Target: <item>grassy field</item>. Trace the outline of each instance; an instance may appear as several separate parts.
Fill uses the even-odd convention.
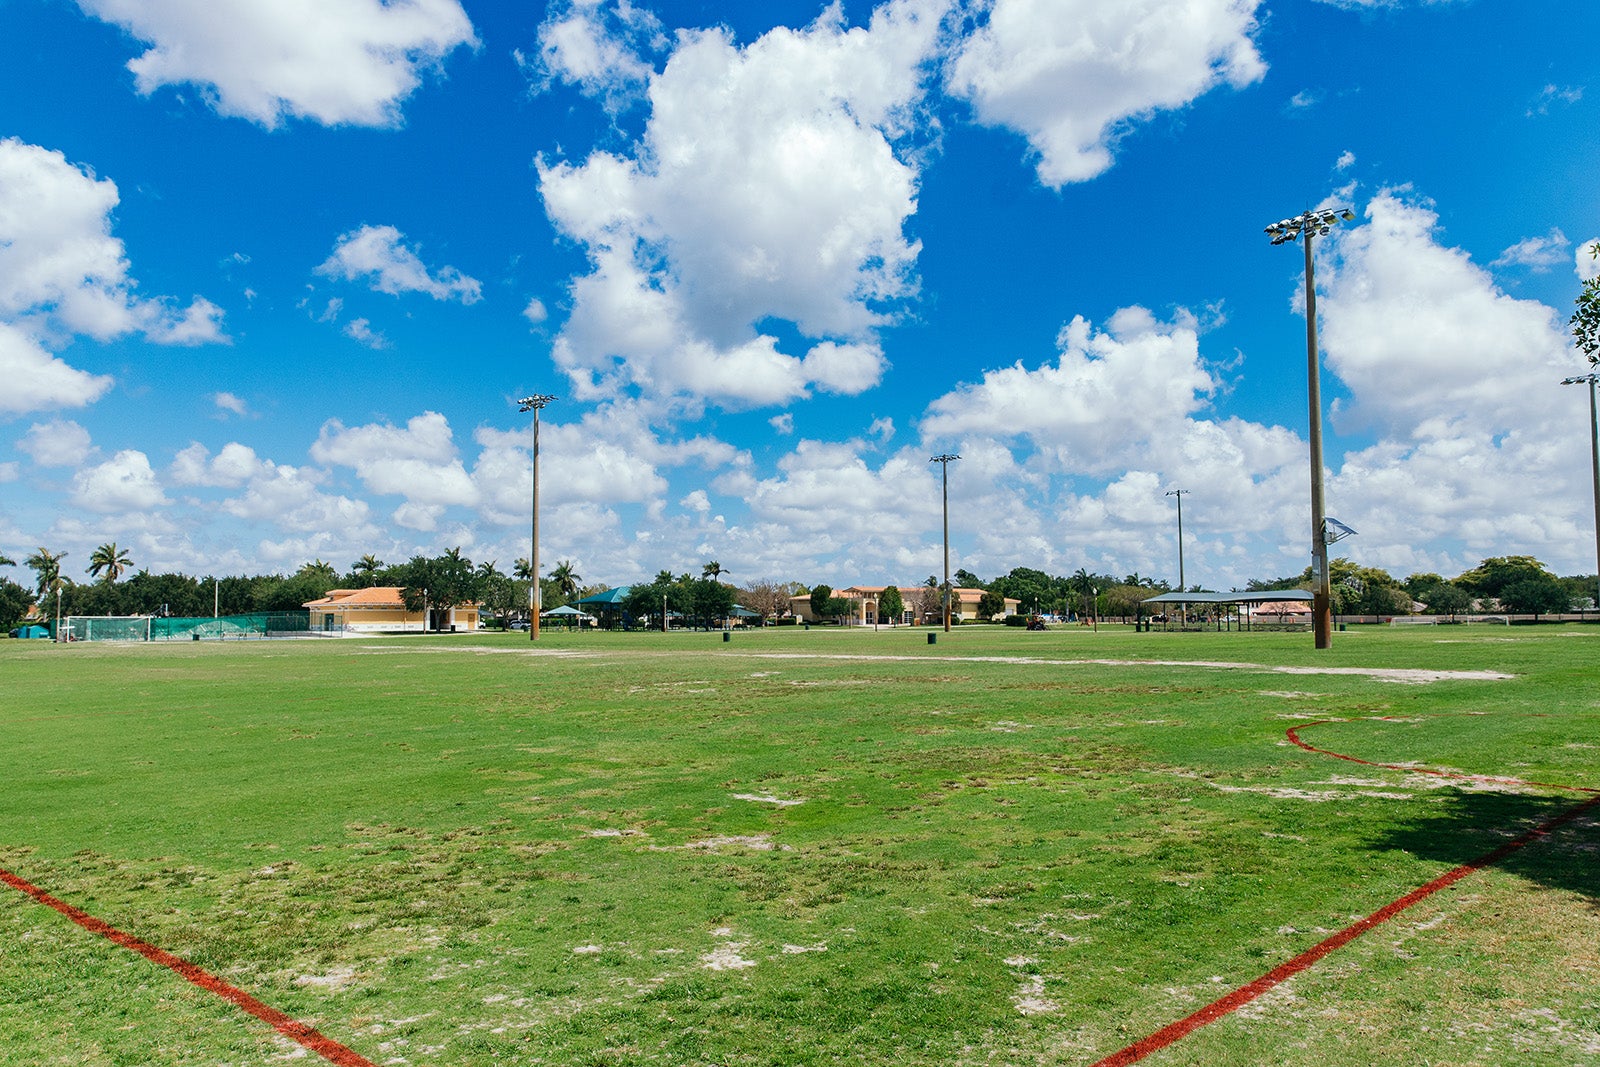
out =
[[[379,1064],[1088,1065],[1248,982],[1338,930],[1583,799],[1555,789],[1453,780],[1341,761],[1292,746],[1285,730],[1300,724],[1308,743],[1364,759],[1555,784],[1600,787],[1600,627],[1353,629],[1319,654],[1307,634],[1178,634],[961,628],[928,646],[923,631],[544,635],[534,649],[524,635],[120,646],[0,642],[0,866],[104,921],[192,961]],[[1252,1004],[1146,1060],[1159,1065],[1600,1064],[1600,826],[1585,817],[1408,910]],[[0,1064],[266,1064],[302,1050],[224,1001],[0,885]]]

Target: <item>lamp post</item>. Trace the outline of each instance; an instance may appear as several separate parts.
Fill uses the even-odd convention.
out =
[[[1561,385],[1569,385],[1585,383],[1589,385],[1589,393],[1591,417],[1591,441],[1594,501],[1596,524],[1596,540],[1597,562],[1600,562],[1600,415],[1597,411],[1596,388],[1600,376],[1592,372],[1588,374],[1562,379]],[[1596,606],[1600,608],[1600,571],[1597,571],[1597,593]]]
[[[519,411],[524,413],[530,410],[534,413],[532,459],[531,551],[530,556],[531,587],[530,642],[538,641],[542,600],[539,579],[538,544],[539,444],[539,413],[547,404],[556,400],[555,395],[533,394],[519,400]]]
[[[1311,470],[1311,510],[1313,589],[1313,626],[1315,647],[1322,650],[1331,647],[1331,589],[1325,523],[1325,501],[1323,471],[1321,413],[1312,237],[1328,234],[1335,223],[1352,220],[1355,214],[1347,209],[1310,211],[1264,228],[1274,246],[1303,240],[1305,264],[1305,283],[1310,466]]]
[[[951,630],[951,598],[949,546],[948,499],[948,463],[960,459],[958,454],[943,453],[930,458],[930,463],[940,463],[942,470],[943,527],[944,569],[943,610],[943,627],[946,634]]]

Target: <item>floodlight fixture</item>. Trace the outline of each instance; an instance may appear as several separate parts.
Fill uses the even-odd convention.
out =
[[[948,634],[951,628],[951,599],[950,568],[948,506],[948,463],[961,459],[958,454],[942,453],[930,458],[929,463],[941,463],[942,475],[943,528],[944,567],[943,608],[943,629]]]
[[[1591,414],[1591,446],[1593,489],[1596,529],[1597,583],[1596,607],[1600,609],[1600,414],[1597,410],[1596,387],[1600,380],[1600,374],[1592,372],[1587,374],[1568,377],[1561,381],[1561,385],[1588,384]]]
[[[539,412],[558,397],[546,394],[532,394],[519,400],[519,412],[534,411],[532,454],[531,536],[530,565],[531,586],[530,591],[530,642],[537,642],[539,634],[542,599],[539,576],[538,537],[539,505]]]
[[[1305,264],[1305,304],[1306,312],[1310,466],[1311,470],[1311,525],[1313,588],[1313,627],[1315,648],[1323,649],[1331,647],[1332,620],[1331,609],[1331,588],[1327,551],[1321,420],[1320,375],[1318,360],[1313,250],[1313,236],[1327,235],[1338,222],[1354,220],[1354,212],[1347,207],[1312,210],[1267,226],[1265,231],[1274,246],[1299,241],[1303,244]]]

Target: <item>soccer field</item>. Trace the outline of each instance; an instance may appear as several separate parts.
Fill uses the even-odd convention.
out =
[[[1575,810],[1600,794],[1600,627],[1353,629],[1317,653],[1309,635],[960,628],[928,645],[924,630],[649,634],[494,635],[117,646],[0,641],[0,871],[0,1064],[474,1064],[961,1065],[998,1064],[1574,1065],[1600,1063],[1600,808]]]

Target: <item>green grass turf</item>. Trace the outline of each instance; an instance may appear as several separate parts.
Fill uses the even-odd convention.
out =
[[[120,646],[0,642],[0,865],[108,923],[191,960],[380,1064],[1088,1064],[1180,1017],[1581,798],[1547,789],[1487,788],[1343,762],[1290,746],[1284,730],[1319,718],[1342,720],[1304,730],[1309,743],[1364,758],[1555,783],[1600,786],[1600,627],[1353,629],[1318,653],[1307,634],[1180,634],[961,628],[928,646],[924,630],[661,634],[524,635]],[[1600,1064],[1600,830],[1587,818],[1406,912],[1240,1012],[1149,1058],[1151,1064]],[[0,1064],[250,1064],[274,1062],[295,1048],[234,1007],[0,886]],[[1514,677],[1404,683],[1361,674],[1281,673],[1283,667],[1498,671]]]

